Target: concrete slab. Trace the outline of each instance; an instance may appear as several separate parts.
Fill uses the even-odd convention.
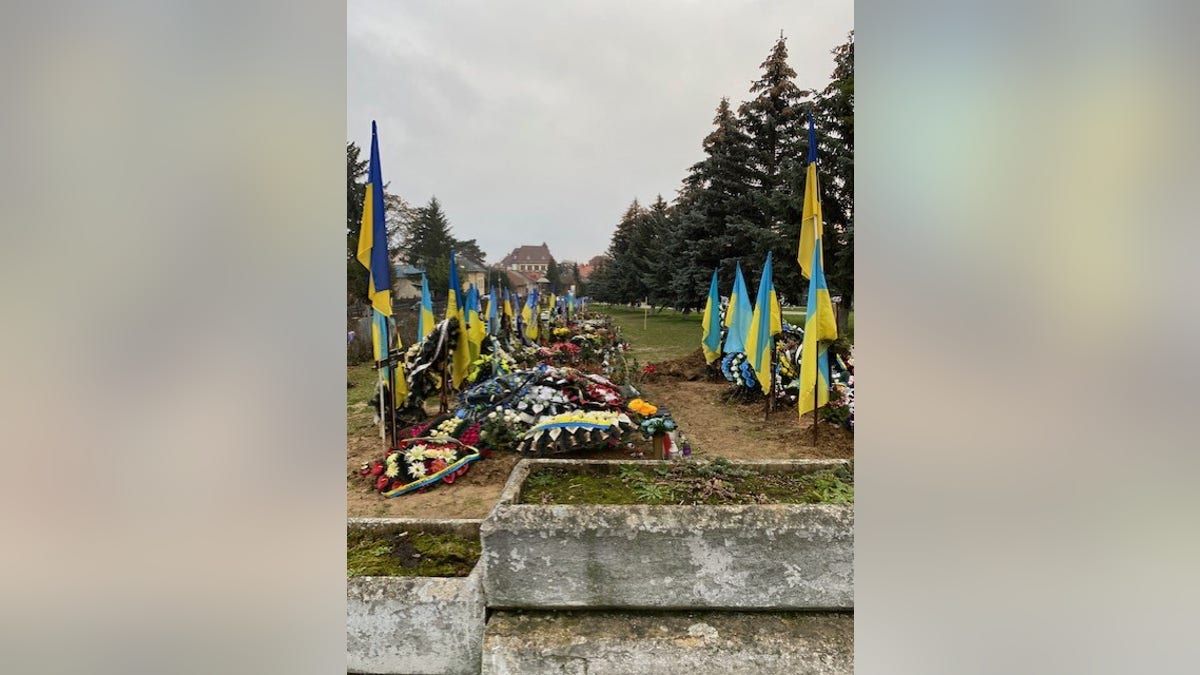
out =
[[[702,675],[754,674],[759,675],[832,675],[853,673],[853,615],[847,614],[744,613],[502,612],[493,613],[485,632],[482,669],[483,675],[628,675],[644,673]]]
[[[525,460],[515,469],[495,509],[482,524],[484,588],[489,607],[537,609],[590,608],[780,610],[849,610],[853,608],[853,506],[828,505],[661,506],[629,505],[546,505],[518,504],[521,485],[534,466],[581,467],[614,473],[626,463],[588,460]],[[738,461],[739,465],[780,472],[817,470],[846,464],[845,460]]]
[[[480,565],[466,577],[358,577],[349,579],[347,585],[347,668],[350,673],[405,675],[473,675],[479,673],[485,614]],[[347,528],[373,530],[381,533],[408,532],[450,532],[468,537],[477,537],[481,520],[349,519]]]

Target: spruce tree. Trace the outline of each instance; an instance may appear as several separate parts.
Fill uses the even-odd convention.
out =
[[[760,272],[767,250],[774,252],[775,266],[774,280],[777,291],[793,301],[798,299],[804,285],[796,258],[796,253],[802,209],[804,160],[807,152],[807,141],[804,112],[811,107],[810,92],[802,91],[794,81],[796,74],[787,61],[786,39],[781,35],[760,67],[762,76],[751,85],[750,92],[755,97],[740,106],[739,114],[747,131],[751,150],[750,167],[754,189],[753,201],[759,214],[758,222],[746,223],[748,234],[753,240],[755,254],[743,267],[744,272],[756,276]]]
[[[449,272],[448,255],[456,240],[452,236],[449,223],[437,198],[433,196],[427,206],[417,209],[417,214],[404,234],[401,250],[408,263],[425,269],[431,292],[442,298],[446,294],[449,282]]]
[[[754,258],[755,224],[761,219],[753,201],[749,138],[726,98],[722,98],[714,119],[714,129],[702,142],[706,158],[691,167],[681,192],[678,235],[682,242],[672,284],[679,307],[697,309],[703,306],[713,267],[721,267],[723,279],[732,279],[732,272],[737,261],[742,259],[743,267]]]
[[[598,299],[607,302],[627,303],[642,299],[639,293],[641,289],[633,248],[636,244],[636,232],[643,209],[635,198],[622,217],[613,233],[606,254],[607,260],[593,275],[593,289]]]
[[[846,42],[833,50],[835,65],[830,82],[820,94],[817,103],[818,144],[821,154],[819,165],[822,179],[823,215],[826,223],[824,240],[827,264],[827,281],[832,293],[842,297],[841,310],[838,314],[839,332],[845,334],[849,312],[853,305],[854,289],[854,233],[853,210],[854,188],[854,71],[853,67],[854,37],[851,31]]]

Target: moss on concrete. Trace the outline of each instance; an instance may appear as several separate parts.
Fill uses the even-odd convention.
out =
[[[688,462],[648,469],[630,465],[622,466],[618,474],[600,474],[578,469],[551,467],[534,469],[524,483],[519,502],[529,504],[645,504],[649,505],[838,504],[853,504],[853,469],[848,467],[805,473],[757,472],[752,468],[738,466],[718,458],[709,462]]]
[[[480,556],[481,548],[479,540],[451,534],[437,534],[420,532],[391,534],[382,534],[366,531],[350,531],[347,538],[347,577],[366,576],[460,577],[469,575]]]

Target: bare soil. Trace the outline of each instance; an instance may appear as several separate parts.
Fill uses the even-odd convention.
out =
[[[700,349],[684,358],[656,363],[656,371],[638,386],[646,400],[669,410],[692,447],[694,455],[701,458],[758,459],[853,458],[853,434],[841,427],[822,423],[817,446],[812,445],[812,414],[800,418],[790,405],[774,411],[764,420],[765,403],[729,404],[721,401],[730,388],[728,382],[708,379]],[[347,468],[347,514],[352,517],[481,518],[491,511],[513,468],[524,457],[515,453],[497,452],[470,465],[470,470],[451,485],[439,484],[424,491],[387,499],[373,489],[372,483],[359,474],[360,465],[382,458],[383,453],[376,427],[370,424],[370,411],[364,408],[348,411]],[[599,452],[580,451],[552,457],[596,459],[635,459],[624,449]],[[642,459],[654,459],[648,442],[639,441],[637,450],[643,453]]]
[[[692,446],[694,455],[705,457],[723,457],[735,459],[853,458],[853,434],[844,428],[823,423],[819,430],[817,446],[812,445],[812,414],[799,418],[796,409],[790,406],[775,410],[764,420],[765,402],[746,404],[725,404],[721,396],[731,388],[727,382],[672,380],[661,380],[641,385],[645,398],[656,405],[667,407]]]

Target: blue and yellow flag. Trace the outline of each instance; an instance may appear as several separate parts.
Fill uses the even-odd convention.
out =
[[[711,364],[715,360],[721,356],[720,300],[718,290],[718,271],[715,267],[712,277],[702,320],[702,346],[707,364]]]
[[[515,317],[514,315],[512,295],[508,289],[505,289],[504,294],[503,310],[504,316],[508,317],[510,330],[515,328]]]
[[[827,345],[823,343],[837,339],[837,327],[823,269],[822,240],[822,224],[820,218],[819,198],[816,194],[815,155],[815,144],[812,140],[812,119],[810,114],[810,130],[809,181],[806,185],[805,203],[807,211],[810,200],[817,204],[814,212],[816,216],[813,229],[815,236],[809,259],[809,267],[811,271],[805,328],[801,354],[798,409],[800,415],[825,405],[829,402],[830,377]],[[804,239],[801,239],[799,256],[804,254]]]
[[[808,115],[808,140],[809,144],[807,169],[798,255],[797,259],[804,277],[812,278],[812,266],[811,262],[814,249],[823,260],[823,255],[814,242],[823,236],[823,226],[817,174],[817,144],[811,111]]]
[[[480,354],[483,341],[487,333],[481,310],[480,296],[477,288],[471,284],[467,293],[466,306],[466,315],[468,327],[467,333],[470,349],[470,354],[472,361],[476,360]]]
[[[524,322],[525,337],[532,341],[536,341],[538,337],[539,316],[538,303],[538,291],[535,289],[530,292],[525,305],[522,311],[522,318]]]
[[[724,353],[737,353],[746,351],[746,340],[749,332],[752,315],[752,308],[743,276],[738,262],[736,267],[735,280],[726,314],[725,325],[728,329],[723,349]]]
[[[747,341],[747,359],[754,371],[764,394],[770,393],[774,347],[772,324],[775,320],[775,314],[777,307],[777,300],[772,303],[774,297],[772,255],[768,252],[759,286]]]
[[[465,300],[462,296],[455,253],[452,249],[450,255],[449,285],[446,315],[446,320],[452,317],[458,319],[459,333],[451,361],[451,383],[453,387],[458,388],[467,374],[471,363],[470,347],[464,308]]]
[[[421,284],[421,298],[418,319],[418,341],[423,342],[433,330],[435,326],[435,322],[431,297],[429,290],[426,274],[422,271]]]
[[[489,295],[488,302],[488,331],[490,335],[497,335],[499,332],[499,318],[500,314],[498,306],[499,298],[497,289],[493,287]]]
[[[390,268],[385,221],[385,207],[376,124],[373,120],[367,184],[363,207],[363,215],[356,257],[368,271],[369,282],[368,297],[372,306],[372,341],[376,363],[388,360],[391,345],[402,346],[395,330],[389,330],[389,319],[392,315]],[[399,406],[407,396],[408,391],[402,365],[392,368],[385,365],[379,368],[380,382],[392,392],[394,405]]]

